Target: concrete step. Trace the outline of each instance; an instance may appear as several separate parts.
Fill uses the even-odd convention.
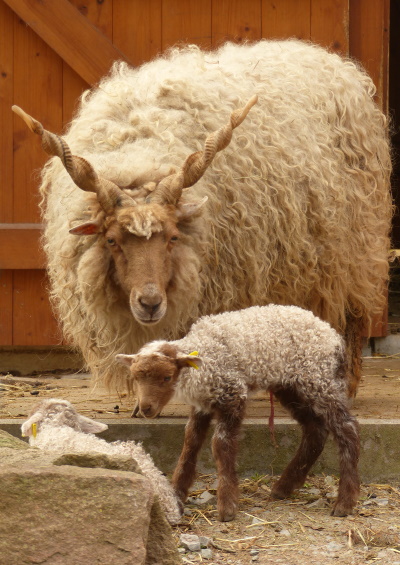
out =
[[[250,477],[256,474],[269,475],[279,474],[294,455],[300,441],[300,428],[293,420],[286,418],[275,418],[275,428],[276,448],[273,443],[266,419],[245,419],[242,428],[238,464],[238,471],[241,477]],[[123,440],[141,441],[144,447],[152,456],[157,466],[166,473],[172,473],[182,448],[186,419],[162,417],[154,420],[108,419],[103,420],[110,428],[98,436],[108,441]],[[362,482],[367,483],[384,483],[400,479],[400,419],[385,419],[359,418],[361,433],[361,452],[359,469]],[[314,474],[339,474],[337,447],[329,437],[323,453],[312,470]],[[198,471],[205,474],[216,472],[210,448],[210,437],[208,437],[199,456]],[[0,419],[0,428],[17,437],[21,438],[20,427],[22,422],[14,419]]]

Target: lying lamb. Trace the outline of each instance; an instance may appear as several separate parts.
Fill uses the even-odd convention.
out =
[[[131,441],[122,442],[118,441],[110,443],[93,435],[108,429],[107,425],[80,415],[69,401],[58,399],[46,399],[37,404],[30,413],[29,419],[22,424],[21,428],[23,436],[29,436],[29,445],[48,451],[67,453],[76,453],[97,452],[109,455],[125,455],[135,459],[144,475],[148,478],[159,498],[169,522],[174,525],[179,521],[181,514],[181,505],[166,477],[155,466],[150,456],[146,453],[141,445]]]
[[[344,344],[337,332],[310,312],[297,307],[269,305],[204,317],[194,324],[186,337],[175,341],[155,341],[145,345],[136,355],[117,355],[118,359],[130,366],[131,377],[136,387],[140,409],[145,417],[154,418],[171,398],[191,404],[192,410],[186,428],[184,444],[172,481],[178,495],[183,502],[194,479],[197,456],[213,416],[217,418],[212,447],[219,475],[218,496],[218,514],[221,521],[232,520],[236,513],[238,501],[238,481],[235,469],[239,432],[249,392],[261,389],[271,391],[301,425],[303,434],[300,446],[295,456],[272,489],[273,498],[284,498],[303,485],[308,472],[323,450],[329,431],[339,445],[340,475],[338,497],[332,511],[333,516],[345,516],[353,511],[359,492],[359,480],[357,467],[359,455],[359,437],[357,421],[350,415],[347,405],[347,385]]]

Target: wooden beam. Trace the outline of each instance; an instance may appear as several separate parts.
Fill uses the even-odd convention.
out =
[[[40,244],[40,238],[42,234],[43,224],[0,224],[0,269],[13,269],[17,270],[30,269],[44,269],[46,264],[45,256]]]
[[[30,27],[65,61],[90,85],[96,84],[102,76],[106,75],[114,61],[121,60],[131,64],[126,55],[119,50],[67,0],[7,0],[3,1]]]

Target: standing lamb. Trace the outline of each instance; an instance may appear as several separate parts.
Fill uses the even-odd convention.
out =
[[[284,498],[303,485],[308,472],[323,450],[329,431],[339,446],[340,474],[338,497],[332,511],[333,516],[344,516],[352,512],[359,493],[358,463],[359,453],[358,422],[350,415],[347,405],[347,383],[343,340],[334,329],[308,311],[292,306],[271,305],[204,317],[194,324],[186,337],[176,341],[155,341],[145,346],[135,355],[117,355],[117,359],[129,365],[131,377],[136,385],[140,410],[145,417],[153,418],[172,397],[192,405],[192,410],[186,429],[183,449],[173,476],[173,486],[183,502],[194,479],[197,456],[213,416],[218,420],[211,444],[218,471],[218,514],[221,521],[232,520],[236,514],[238,502],[238,481],[235,469],[239,432],[249,392],[260,389],[272,391],[302,427],[302,441],[295,456],[272,489],[273,498]]]
[[[107,425],[80,415],[69,401],[60,399],[46,399],[37,404],[32,410],[27,421],[21,425],[22,436],[29,436],[29,442],[31,446],[47,451],[66,453],[81,453],[96,452],[108,455],[125,455],[135,460],[143,473],[148,478],[160,500],[168,520],[171,524],[175,524],[179,521],[181,514],[180,504],[167,479],[155,465],[150,455],[145,452],[141,444],[130,441],[122,442],[118,441],[110,443],[93,435],[108,429]]]
[[[51,142],[43,145],[52,158],[45,167],[41,189],[45,225],[44,248],[47,255],[52,299],[68,341],[80,348],[93,375],[109,382],[126,368],[115,364],[115,353],[136,351],[150,339],[180,339],[199,316],[271,303],[296,305],[311,310],[343,334],[350,354],[350,393],[354,395],[360,376],[361,332],[367,330],[373,314],[382,309],[387,278],[391,205],[389,182],[391,166],[385,117],[373,101],[374,84],[357,64],[304,41],[264,41],[239,46],[229,43],[210,53],[193,46],[174,50],[137,69],[118,62],[97,88],[83,95],[79,110],[63,139],[48,133]],[[232,134],[238,112],[254,94],[259,98],[242,125]],[[43,136],[41,124],[27,120],[33,130]]]

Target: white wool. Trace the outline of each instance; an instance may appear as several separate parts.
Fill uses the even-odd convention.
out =
[[[184,198],[196,200],[209,196],[201,216],[186,226],[185,259],[168,294],[168,309],[165,317],[157,326],[143,327],[132,317],[125,294],[113,284],[111,255],[100,236],[77,237],[68,233],[69,227],[96,215],[96,198],[76,188],[57,158],[50,160],[44,171],[42,188],[45,227],[44,246],[47,255],[52,298],[68,340],[81,349],[93,375],[108,379],[126,370],[113,362],[116,352],[135,351],[150,339],[179,339],[198,316],[260,304],[294,304],[311,310],[341,332],[358,333],[382,306],[385,297],[381,289],[387,279],[391,205],[389,182],[391,165],[385,117],[373,101],[374,87],[370,78],[354,63],[303,41],[264,41],[239,46],[229,43],[214,52],[205,52],[194,46],[174,50],[137,69],[118,63],[97,88],[83,96],[81,106],[65,137],[73,153],[87,158],[100,175],[129,190],[142,203],[145,184],[158,182],[173,168],[181,167],[188,154],[202,149],[206,135],[224,125],[231,112],[244,104],[255,93],[259,99],[242,125],[234,133],[230,146],[217,155],[202,179],[184,193]]]
[[[203,317],[194,324],[186,337],[169,343],[177,346],[179,351],[188,354],[195,349],[202,363],[199,369],[191,368],[183,369],[177,385],[175,398],[188,403],[205,412],[211,411],[215,399],[223,399],[226,394],[247,398],[249,391],[260,389],[272,389],[276,386],[293,387],[318,410],[324,411],[325,404],[333,395],[346,401],[347,379],[337,377],[337,369],[344,356],[344,343],[340,335],[327,323],[319,319],[310,312],[294,306],[269,305],[264,307],[255,306],[244,310]],[[145,351],[154,351],[156,343],[146,346]]]
[[[36,437],[30,434],[29,441],[30,445],[45,451],[63,453],[82,453],[95,452],[113,456],[128,456],[136,461],[144,476],[148,479],[159,499],[168,520],[171,524],[175,524],[179,521],[181,513],[176,496],[168,480],[155,465],[150,455],[145,452],[141,444],[133,441],[125,441],[108,442],[90,433],[71,428],[72,422],[62,424],[62,412],[55,417],[49,412],[60,402],[67,403],[56,399],[48,399],[42,403],[45,409],[39,404],[27,422],[32,420],[36,422],[38,429]],[[22,427],[23,433],[27,432],[25,423]],[[39,413],[41,417],[35,417]]]

